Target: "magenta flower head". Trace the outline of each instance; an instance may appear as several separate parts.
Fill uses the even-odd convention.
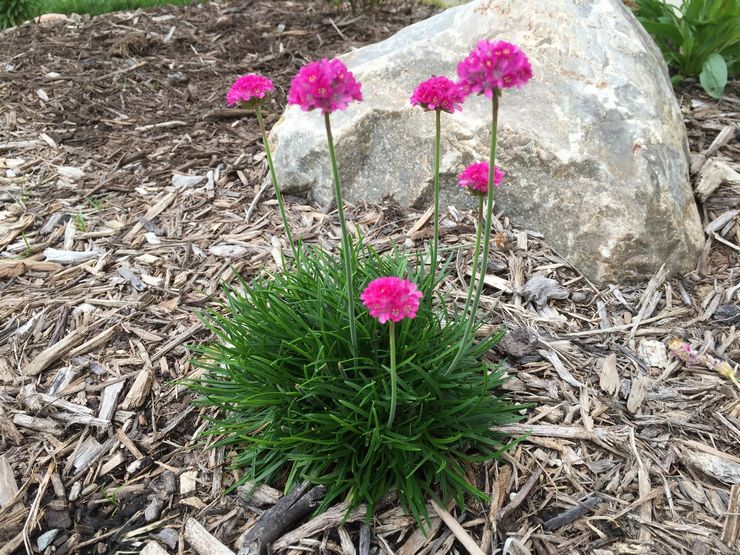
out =
[[[410,99],[411,104],[415,106],[420,106],[426,110],[443,110],[449,113],[453,113],[457,110],[462,110],[462,104],[465,98],[465,93],[459,85],[446,77],[442,76],[436,76],[420,83],[413,92]]]
[[[331,60],[323,59],[308,64],[300,69],[298,73],[292,80],[288,96],[288,103],[299,105],[303,111],[309,111],[315,109],[321,109],[323,114],[346,109],[349,103],[355,100],[362,101],[361,85],[354,77],[342,61],[335,59]]]
[[[271,80],[261,75],[251,73],[239,77],[233,84],[228,92],[226,97],[228,106],[232,106],[239,103],[246,103],[249,107],[253,107],[264,99],[267,94],[275,89]]]
[[[457,72],[460,85],[467,95],[474,93],[484,94],[490,99],[493,95],[493,91],[497,89],[510,88],[515,86],[519,88],[532,78],[532,70],[527,56],[516,45],[503,41],[493,41],[481,40],[466,58],[457,65]]]
[[[469,193],[477,195],[484,195],[488,193],[489,175],[490,167],[488,162],[480,162],[469,165],[458,177],[458,185],[462,188],[467,189]],[[494,186],[498,187],[502,181],[505,174],[496,166],[494,166]]]
[[[366,288],[360,296],[363,303],[368,309],[371,316],[378,319],[381,324],[388,321],[397,322],[405,318],[414,318],[418,310],[422,293],[413,282],[396,277],[380,277],[372,281]]]

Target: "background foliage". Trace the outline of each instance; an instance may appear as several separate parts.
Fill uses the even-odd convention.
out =
[[[37,0],[0,0],[0,29],[20,24],[39,14]]]
[[[189,5],[207,0],[0,0],[0,29],[20,24],[43,13],[59,13],[68,14],[75,13],[95,15],[123,10],[134,10],[140,8],[147,8],[166,4],[173,5]]]
[[[636,0],[636,15],[644,27],[653,37],[660,48],[669,67],[674,73],[673,79],[674,83],[688,76],[699,77],[702,86],[712,97],[721,98],[729,76],[736,76],[740,67],[740,0],[683,0],[680,12],[663,0]]]

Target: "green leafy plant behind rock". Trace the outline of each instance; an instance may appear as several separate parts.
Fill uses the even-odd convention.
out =
[[[686,77],[698,77],[703,88],[714,98],[721,98],[729,77],[736,76],[740,66],[740,0],[683,0],[680,10],[662,0],[636,0],[638,19],[658,44],[668,65],[675,73],[672,79],[674,84]]]
[[[38,14],[38,8],[36,0],[0,0],[0,29],[18,25],[30,19]]]
[[[378,502],[388,491],[396,490],[403,506],[421,521],[427,517],[426,503],[431,497],[444,503],[453,498],[463,507],[466,493],[483,500],[485,495],[467,474],[468,463],[495,459],[514,443],[498,434],[495,427],[518,421],[524,408],[497,391],[506,375],[487,358],[490,348],[503,336],[501,331],[476,341],[481,325],[477,310],[484,286],[492,231],[494,191],[504,176],[495,165],[498,113],[503,90],[524,85],[533,76],[529,60],[518,47],[505,41],[481,41],[457,67],[458,82],[437,75],[419,84],[410,97],[411,104],[435,115],[433,236],[428,257],[396,250],[381,255],[351,233],[345,213],[331,124],[331,114],[363,99],[361,85],[341,60],[322,59],[303,66],[290,84],[288,103],[323,115],[341,239],[338,257],[294,240],[262,120],[261,103],[275,88],[270,80],[254,73],[239,77],[227,95],[227,103],[255,110],[291,257],[275,275],[224,289],[225,305],[203,317],[218,339],[197,349],[196,363],[206,371],[189,385],[201,394],[200,404],[220,409],[208,431],[219,445],[234,447],[233,466],[246,470],[240,480],[279,482],[288,490],[303,480],[327,486],[321,509],[341,499],[351,508],[365,502],[369,520]],[[447,264],[439,262],[439,170],[442,117],[452,117],[472,93],[490,99],[492,127],[488,160],[471,166],[461,173],[459,185],[479,199],[478,229],[468,294],[463,310],[442,293]]]

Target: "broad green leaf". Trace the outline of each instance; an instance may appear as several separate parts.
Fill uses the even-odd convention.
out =
[[[659,23],[646,21],[642,21],[642,25],[653,37],[667,39],[672,42],[674,47],[683,43],[684,38],[679,29],[673,25],[666,23]]]
[[[700,82],[703,88],[713,97],[719,99],[722,95],[727,82],[727,66],[723,57],[718,54],[712,54],[707,58],[700,75]]]

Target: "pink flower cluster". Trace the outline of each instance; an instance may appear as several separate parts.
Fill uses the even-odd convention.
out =
[[[448,78],[443,76],[435,76],[425,81],[421,82],[413,92],[410,99],[411,104],[415,106],[420,106],[426,110],[443,110],[449,113],[453,113],[457,110],[462,110],[462,104],[465,98],[465,94],[459,85]]]
[[[422,293],[413,282],[392,276],[378,278],[372,281],[366,288],[360,296],[363,303],[368,309],[371,315],[381,323],[385,323],[388,321],[397,322],[405,318],[414,318],[418,310]]]
[[[458,185],[462,188],[467,189],[471,194],[484,195],[488,193],[490,167],[488,162],[480,162],[469,165],[458,177]],[[494,166],[494,186],[498,187],[502,181],[505,174],[500,170],[498,166]]]
[[[299,105],[304,112],[319,108],[325,114],[346,109],[349,103],[355,100],[362,101],[361,85],[354,77],[342,61],[335,59],[331,60],[323,59],[303,66],[292,80],[288,96],[288,103]]]
[[[260,101],[270,92],[275,89],[271,80],[261,75],[251,73],[239,77],[233,84],[228,92],[226,97],[228,107],[243,102],[249,104],[253,104]]]
[[[467,95],[475,93],[484,94],[490,99],[493,95],[493,91],[497,89],[520,87],[532,78],[532,68],[526,55],[516,45],[503,41],[493,41],[481,40],[466,58],[457,65],[457,72],[460,85]]]

